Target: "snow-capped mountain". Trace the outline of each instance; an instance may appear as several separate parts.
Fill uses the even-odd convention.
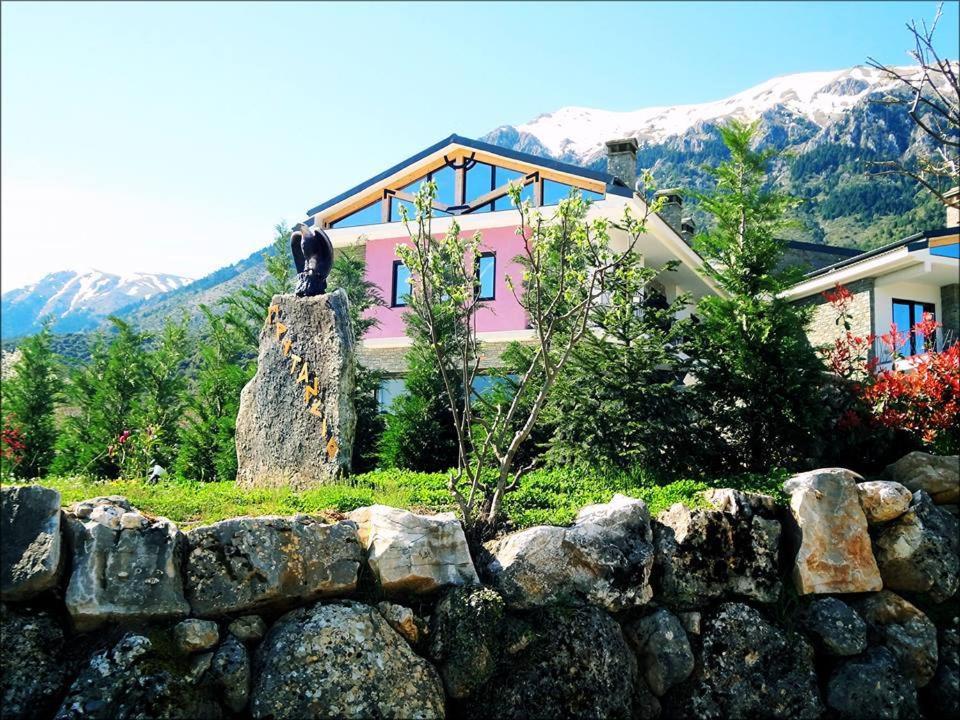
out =
[[[802,73],[774,78],[728,98],[699,104],[653,107],[624,112],[580,107],[565,107],[516,126],[500,126],[487,137],[517,136],[513,143],[529,151],[539,146],[541,153],[568,161],[589,164],[603,154],[605,140],[624,137],[635,137],[641,145],[659,144],[682,134],[701,123],[715,123],[729,118],[756,119],[772,111],[784,112],[804,119],[821,129],[839,119],[872,94],[893,91],[897,84],[875,69],[866,65],[843,70]],[[900,68],[909,72],[916,69]]]
[[[0,328],[4,339],[37,332],[44,318],[50,315],[54,320],[54,329],[58,332],[74,332],[89,329],[97,325],[104,317],[130,305],[160,294],[180,288],[192,281],[188,278],[165,274],[138,273],[119,275],[93,270],[80,271],[62,271],[49,274],[36,283],[4,293],[0,298]]]

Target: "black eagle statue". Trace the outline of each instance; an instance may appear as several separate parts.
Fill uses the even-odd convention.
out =
[[[333,259],[333,247],[328,235],[321,229],[313,229],[301,223],[291,235],[291,249],[298,274],[295,296],[304,297],[316,296],[326,292],[327,278],[331,268]]]

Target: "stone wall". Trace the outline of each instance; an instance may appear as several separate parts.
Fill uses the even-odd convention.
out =
[[[811,345],[815,347],[832,344],[842,330],[836,323],[836,312],[823,296],[819,294],[805,299],[800,303],[812,305],[813,309],[807,332]],[[857,336],[867,336],[873,333],[875,311],[874,304],[874,279],[865,279],[850,284],[846,287],[854,295],[849,309],[853,317],[851,331]]]
[[[956,340],[960,335],[960,284],[955,283],[940,287],[941,299],[941,312],[942,316],[941,320],[948,339]]]
[[[652,519],[643,501],[616,494],[609,503],[583,508],[569,527],[540,526],[514,532],[472,549],[453,514],[426,516],[382,506],[363,507],[330,524],[309,516],[237,518],[182,532],[168,520],[143,514],[121,497],[93,498],[61,510],[59,493],[37,486],[3,487],[0,526],[3,530],[0,713],[4,718],[680,718],[947,718],[960,713],[960,627],[958,623],[958,460],[913,453],[887,469],[885,479],[867,482],[848,470],[829,468],[793,476],[784,486],[789,508],[769,497],[724,489],[707,491],[700,509],[677,504]]]

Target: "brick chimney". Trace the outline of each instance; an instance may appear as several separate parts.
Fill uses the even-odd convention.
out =
[[[677,233],[682,234],[683,230],[682,215],[682,210],[683,200],[680,188],[670,188],[657,191],[654,196],[655,201],[664,197],[664,203],[659,213],[660,217],[672,227]]]
[[[637,157],[638,143],[635,137],[606,141],[607,155],[607,172],[616,177],[627,187],[634,190],[637,178]]]

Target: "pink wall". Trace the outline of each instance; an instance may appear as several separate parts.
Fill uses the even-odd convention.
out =
[[[509,275],[518,289],[521,283],[522,269],[513,259],[521,252],[522,242],[515,232],[515,226],[482,229],[482,252],[496,252],[495,300],[485,302],[486,307],[477,315],[478,330],[482,332],[512,330],[523,330],[526,326],[526,315],[506,284],[505,277]],[[389,306],[391,298],[393,262],[398,259],[395,249],[399,243],[410,243],[406,236],[368,241],[366,245],[366,277],[379,287],[382,296]],[[376,317],[381,324],[367,332],[365,338],[387,338],[403,336],[406,332],[402,316],[405,308],[378,307],[368,312],[369,316]]]

